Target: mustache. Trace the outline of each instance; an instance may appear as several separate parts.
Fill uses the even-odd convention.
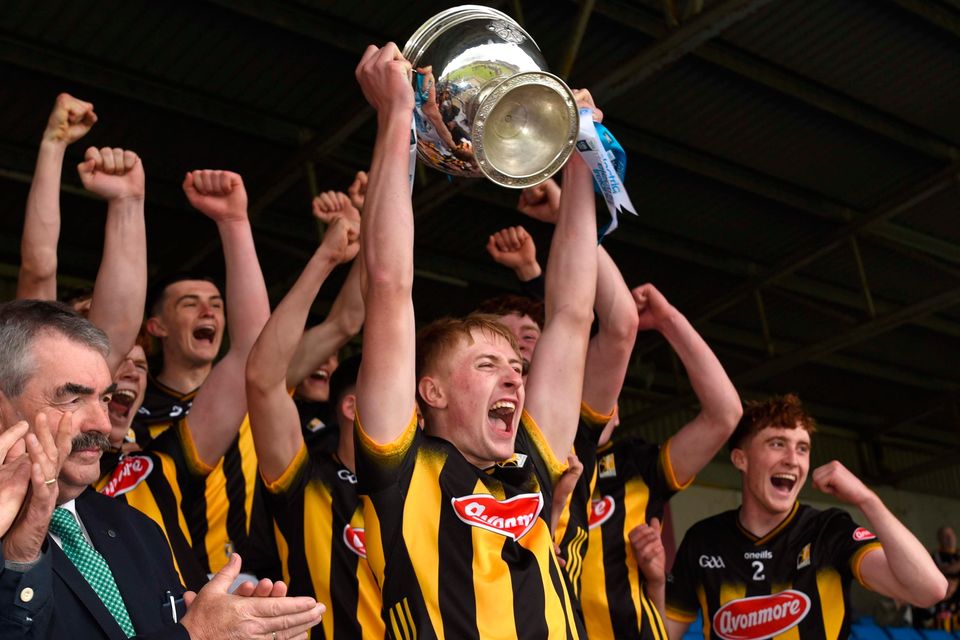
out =
[[[71,451],[74,452],[86,449],[97,448],[102,451],[106,451],[110,449],[110,444],[108,436],[99,432],[86,432],[80,434],[73,438]]]

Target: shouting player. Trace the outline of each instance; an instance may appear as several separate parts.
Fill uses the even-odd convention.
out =
[[[813,470],[813,486],[862,512],[871,528],[859,527],[845,510],[833,508],[822,511],[797,502],[797,495],[807,479],[814,422],[793,394],[760,402],[747,403],[743,417],[728,444],[734,466],[742,473],[742,507],[703,520],[691,527],[680,546],[667,587],[667,623],[670,639],[679,640],[699,609],[703,612],[703,637],[744,640],[788,636],[831,640],[848,637],[850,624],[849,589],[852,578],[884,596],[926,607],[943,598],[947,583],[922,545],[890,511],[876,494],[836,460]]]

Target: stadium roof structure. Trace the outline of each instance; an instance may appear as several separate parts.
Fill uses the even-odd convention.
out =
[[[516,0],[493,5],[514,16],[534,36],[555,71],[575,87],[589,87],[629,156],[626,184],[639,212],[603,243],[632,285],[653,281],[703,332],[746,399],[797,391],[822,423],[815,459],[839,458],[871,482],[944,495],[960,494],[960,188],[960,0]],[[366,44],[405,40],[424,20],[450,5],[439,2],[197,0],[189,3],[136,0],[8,0],[0,15],[0,203],[7,212],[0,227],[0,283],[9,298],[16,278],[22,214],[40,136],[56,95],[63,90],[94,103],[100,120],[86,139],[69,149],[64,177],[59,271],[64,288],[91,283],[102,246],[103,205],[85,194],[73,169],[87,145],[122,146],[140,152],[146,167],[150,278],[187,266],[218,274],[223,268],[215,226],[189,207],[179,187],[186,169],[227,167],[244,175],[260,258],[274,303],[284,294],[317,244],[319,231],[308,210],[312,193],[345,188],[370,157],[375,125],[352,74]],[[420,320],[469,311],[482,298],[519,289],[510,272],[492,263],[484,249],[488,235],[508,225],[525,224],[545,260],[550,229],[515,212],[516,193],[480,180],[455,180],[421,167],[414,195],[417,228],[415,302]],[[621,404],[624,427],[661,438],[696,410],[686,377],[663,338],[641,334]],[[321,294],[315,310],[322,317],[344,275],[339,272]]]

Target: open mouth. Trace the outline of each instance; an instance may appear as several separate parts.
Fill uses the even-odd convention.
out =
[[[330,374],[326,371],[321,369],[314,372],[310,374],[309,378],[312,380],[325,382],[329,380]]]
[[[193,332],[194,339],[201,341],[208,341],[212,346],[216,333],[216,329],[211,326],[202,326],[196,328]]]
[[[511,434],[513,427],[514,415],[516,411],[516,402],[506,400],[502,400],[495,403],[488,412],[488,416],[496,429],[506,434]]]
[[[775,488],[788,493],[793,489],[797,482],[798,477],[794,474],[786,473],[776,473],[771,478],[771,482]]]
[[[113,392],[109,406],[110,411],[119,417],[124,418],[128,415],[130,410],[136,399],[136,393],[130,389],[117,389]]]

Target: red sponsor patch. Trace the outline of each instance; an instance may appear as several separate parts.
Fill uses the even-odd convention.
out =
[[[109,480],[100,491],[104,495],[115,497],[133,490],[148,477],[153,470],[154,464],[151,458],[144,456],[129,455],[124,457],[113,471]]]
[[[853,533],[852,536],[853,540],[859,542],[863,541],[876,539],[876,535],[867,529],[862,527],[858,527]]]
[[[791,629],[802,621],[811,609],[810,599],[806,594],[795,590],[788,590],[776,594],[738,599],[727,603],[716,612],[712,621],[714,633],[724,640],[755,640],[772,637]]]
[[[593,529],[605,523],[613,514],[615,510],[615,502],[612,496],[607,495],[598,500],[592,500],[588,523],[588,528]]]
[[[534,525],[543,505],[542,495],[538,493],[517,495],[502,502],[487,494],[477,494],[451,499],[452,505],[458,517],[465,523],[517,540],[523,537]]]
[[[343,534],[343,538],[344,542],[348,548],[362,558],[366,558],[365,537],[364,529],[360,528],[352,528],[349,524],[344,527]]]

